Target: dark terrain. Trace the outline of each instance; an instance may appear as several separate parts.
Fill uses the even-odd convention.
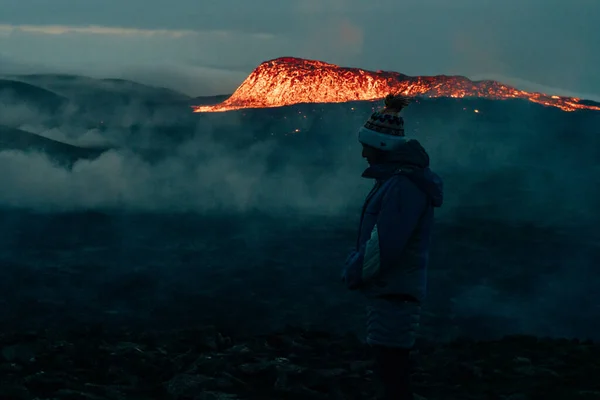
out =
[[[373,396],[367,349],[352,334],[362,337],[363,307],[359,295],[347,292],[339,281],[341,264],[353,243],[361,202],[370,184],[358,178],[364,166],[354,132],[378,103],[308,105],[217,114],[192,114],[184,95],[120,81],[97,82],[88,78],[30,76],[21,78],[38,89],[2,81],[11,91],[0,114],[0,187],[0,399],[369,399]],[[600,202],[600,112],[566,112],[521,101],[421,99],[406,110],[407,129],[423,141],[446,184],[446,204],[439,212],[431,257],[429,295],[415,359],[417,392],[429,399],[600,399],[599,328],[600,301],[597,265],[600,255],[597,206]],[[83,146],[84,133],[107,139],[103,146]],[[69,143],[42,136],[59,130]],[[54,95],[68,100],[53,109]]]
[[[373,399],[375,394],[371,361],[365,347],[351,336],[334,336],[328,333],[293,329],[239,340],[225,335],[210,327],[174,331],[137,333],[104,331],[96,326],[68,333],[30,332],[2,337],[4,362],[0,364],[3,373],[0,379],[0,395],[4,399],[112,399],[119,400],[170,399]],[[600,347],[589,342],[543,339],[526,336],[510,336],[500,340],[481,342],[463,340],[445,344],[419,346],[413,378],[416,391],[426,398],[443,400],[466,399],[597,399],[600,395],[600,386],[598,382]]]

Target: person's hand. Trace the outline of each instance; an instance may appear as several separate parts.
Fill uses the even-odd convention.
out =
[[[344,263],[344,266],[342,270],[341,278],[342,282],[346,282],[348,266],[351,265],[354,260],[355,259],[358,252],[354,249],[352,250],[351,250]]]
[[[346,265],[347,265],[356,257],[359,252],[355,249],[352,249],[346,259],[345,264]]]
[[[341,279],[347,286],[349,288],[353,290],[359,287],[361,283],[360,274],[361,270],[357,270],[360,266],[359,260],[361,256],[360,252],[356,250],[352,250],[346,259],[344,267],[342,273]]]
[[[344,266],[342,273],[342,278],[343,282],[345,280],[346,272],[349,266],[353,264],[358,256],[359,252],[355,250],[352,250],[347,257],[345,261]]]

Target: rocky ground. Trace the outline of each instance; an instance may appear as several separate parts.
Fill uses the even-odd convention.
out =
[[[375,389],[368,349],[352,336],[335,336],[328,333],[290,329],[268,335],[240,338],[227,337],[214,328],[206,328],[164,332],[108,332],[97,326],[68,332],[52,331],[5,333],[0,336],[0,400],[142,400],[161,399],[184,400],[219,399],[374,399]],[[550,399],[573,400],[600,399],[600,347],[597,343],[539,338],[526,336],[512,336],[496,341],[481,342],[462,340],[442,345],[421,344],[416,351],[414,380],[417,392],[427,399],[500,399],[521,400]]]

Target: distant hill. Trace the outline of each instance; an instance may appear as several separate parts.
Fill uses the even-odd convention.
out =
[[[32,84],[16,80],[0,79],[0,103],[11,104],[24,104],[42,111],[55,112],[65,106],[70,101],[65,97],[60,95],[52,91]]]
[[[27,75],[12,75],[12,79],[18,80],[56,92],[75,101],[94,102],[117,102],[121,103],[134,101],[151,102],[179,102],[188,100],[189,96],[167,88],[150,86],[123,79],[99,79],[76,75],[60,74],[31,74]]]
[[[97,157],[108,149],[94,148],[84,148],[61,142],[51,139],[26,131],[0,125],[0,151],[9,150],[15,150],[28,152],[33,151],[43,152],[52,159],[61,164],[70,164],[79,159],[92,159]]]
[[[101,82],[102,82],[114,90],[126,91],[130,93],[135,93],[141,96],[146,96],[153,99],[166,102],[181,101],[188,100],[190,97],[174,90],[162,87],[158,87],[141,84],[136,82],[123,79],[102,79]]]

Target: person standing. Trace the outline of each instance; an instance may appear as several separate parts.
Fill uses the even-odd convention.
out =
[[[349,255],[343,268],[342,279],[349,289],[361,291],[367,298],[367,341],[374,353],[376,371],[384,390],[384,399],[403,400],[415,399],[410,382],[410,352],[414,345],[420,321],[421,305],[426,297],[428,260],[435,208],[441,207],[443,200],[443,184],[441,178],[431,171],[429,155],[418,141],[405,136],[404,121],[400,113],[411,101],[407,98],[390,94],[385,99],[385,106],[382,111],[374,112],[357,134],[362,147],[362,155],[369,164],[362,177],[375,180],[374,187],[367,196],[362,209],[359,226],[356,247]]]

